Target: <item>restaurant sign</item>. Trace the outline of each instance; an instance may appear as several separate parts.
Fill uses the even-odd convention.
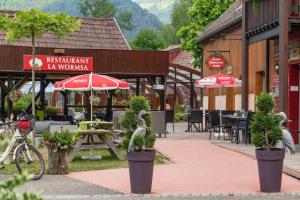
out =
[[[212,70],[218,71],[224,69],[226,67],[227,63],[227,61],[225,57],[219,54],[214,54],[210,55],[206,61],[206,65]]]
[[[55,56],[41,55],[37,55],[35,61],[35,65],[37,70],[44,71],[54,71],[75,72],[92,72],[93,70],[93,57],[86,57],[64,56]],[[23,69],[26,70],[32,70],[33,64],[32,56],[30,55],[24,55],[23,60]]]

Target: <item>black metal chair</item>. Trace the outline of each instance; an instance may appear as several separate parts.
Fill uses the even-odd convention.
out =
[[[235,128],[235,131],[236,143],[239,143],[240,141],[239,135],[239,131],[243,131],[242,132],[245,136],[245,143],[247,146],[248,142],[251,143],[250,127],[251,119],[252,121],[253,112],[249,112],[251,111],[247,112],[247,116],[246,120],[238,120],[237,125]]]
[[[175,116],[174,110],[167,110],[165,111],[166,113],[166,125],[168,123],[172,123],[173,127],[173,134],[174,132],[174,123],[175,121],[174,116],[175,118],[174,114]]]
[[[190,110],[190,116],[188,118],[188,129],[191,133],[193,130],[193,125],[194,127],[195,128],[197,132],[199,132],[203,131],[203,111],[201,110]],[[198,124],[198,127],[195,125]],[[201,125],[201,130],[200,127],[200,123]]]
[[[222,124],[220,125],[224,132],[228,134],[230,140],[231,136],[232,138],[231,132],[232,134],[232,128],[233,124],[231,119],[225,116],[228,115],[233,115],[235,111],[227,110],[223,110],[221,111],[222,117]],[[226,135],[224,133],[224,140],[226,139]]]
[[[211,138],[212,130],[215,131],[219,132],[218,139],[220,139],[221,125],[220,127],[220,116],[219,111],[212,110],[210,111],[209,112],[209,119],[210,125],[209,123],[210,128],[209,126],[210,140]]]

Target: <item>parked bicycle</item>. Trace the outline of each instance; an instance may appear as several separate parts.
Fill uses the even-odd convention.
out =
[[[4,160],[6,160],[16,144],[17,145],[13,152],[13,160],[15,161],[16,167],[19,172],[26,172],[33,175],[33,180],[38,180],[43,176],[45,169],[45,164],[42,156],[40,152],[34,147],[28,143],[29,139],[28,138],[29,133],[33,130],[35,122],[34,116],[30,115],[24,111],[18,116],[16,121],[11,121],[4,123],[0,124],[0,126],[9,126],[9,130],[14,134],[4,153],[0,155],[0,164],[4,166],[3,164]]]

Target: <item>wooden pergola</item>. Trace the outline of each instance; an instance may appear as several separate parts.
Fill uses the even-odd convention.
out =
[[[94,65],[94,73],[104,74],[123,79],[131,78],[136,80],[136,94],[139,95],[141,85],[140,80],[145,79],[150,83],[154,84],[158,82],[163,85],[166,85],[166,77],[169,71],[169,63],[168,52],[159,51],[144,51],[122,50],[94,49],[66,49],[65,47],[63,56],[93,57]],[[6,115],[4,108],[6,99],[5,97],[13,88],[20,89],[26,82],[31,81],[31,76],[30,71],[23,71],[23,55],[31,55],[31,47],[11,46],[0,46],[0,86],[1,90],[0,111],[1,115]],[[40,90],[36,95],[36,100],[40,99],[41,105],[41,110],[45,110],[45,90],[48,85],[71,76],[77,75],[83,73],[75,72],[45,71],[37,71],[36,76],[37,81],[41,81]],[[37,55],[61,55],[63,54],[56,54],[57,49],[53,48],[37,48]],[[67,115],[68,111],[68,92],[60,92],[64,98],[64,114]],[[163,90],[158,93],[160,96],[160,106],[161,110],[165,110],[165,90]],[[112,103],[112,95],[109,95],[107,107],[109,111],[111,111]],[[7,98],[8,113],[12,113],[12,102]],[[27,111],[30,111],[32,105],[28,105]]]

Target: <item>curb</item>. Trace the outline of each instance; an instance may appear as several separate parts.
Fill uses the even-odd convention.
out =
[[[124,198],[143,198],[143,199],[155,197],[157,198],[168,197],[180,197],[184,198],[185,197],[245,197],[254,196],[252,197],[259,196],[299,196],[300,198],[300,192],[292,193],[262,193],[256,192],[258,193],[173,193],[153,194],[143,194],[145,195],[137,194],[126,194],[106,195],[45,195],[44,198],[47,199],[83,199],[81,200],[88,199],[97,199]]]

